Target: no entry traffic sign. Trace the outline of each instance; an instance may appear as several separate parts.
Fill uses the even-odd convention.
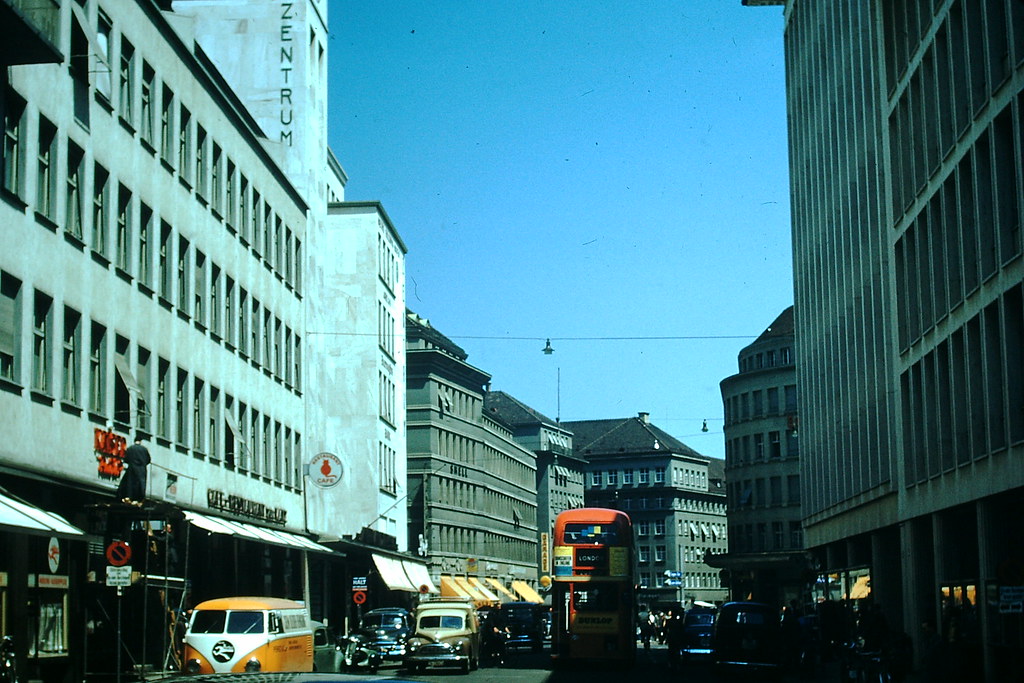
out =
[[[107,546],[106,553],[106,557],[110,565],[117,567],[125,566],[131,560],[131,548],[125,541],[114,541]]]

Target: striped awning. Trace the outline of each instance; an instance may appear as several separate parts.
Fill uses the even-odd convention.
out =
[[[471,585],[489,602],[496,603],[500,602],[500,598],[491,591],[476,577],[469,577],[468,580]]]
[[[452,576],[443,575],[440,577],[441,587],[440,593],[442,597],[457,597],[473,599],[473,596],[466,591],[456,582]]]
[[[223,534],[248,540],[269,543],[275,545],[334,554],[334,551],[303,536],[286,531],[261,527],[251,524],[191,511],[183,511],[185,519],[192,524],[209,532]]]
[[[84,536],[85,532],[69,523],[62,517],[55,513],[43,510],[0,491],[0,527],[11,527],[22,530],[43,534],[52,534],[60,536]]]
[[[374,553],[372,558],[380,576],[389,589],[410,592],[418,592],[418,586],[414,586],[410,581],[401,560]]]
[[[522,580],[513,580],[511,583],[512,590],[520,596],[523,600],[540,604],[544,602],[544,599],[531,587]]]
[[[495,588],[509,600],[513,601],[517,601],[518,597],[510,591],[498,580],[487,576],[486,582]]]
[[[422,594],[437,594],[439,591],[432,581],[425,565],[420,563],[407,560],[403,560],[402,563],[409,581]]]

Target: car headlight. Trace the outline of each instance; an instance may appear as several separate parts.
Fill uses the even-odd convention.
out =
[[[201,668],[201,662],[197,659],[193,658],[188,660],[185,666],[186,672],[190,674],[196,674],[200,672]]]
[[[253,657],[248,660],[245,665],[244,670],[250,673],[255,672],[259,672],[261,669],[261,663],[257,658]]]

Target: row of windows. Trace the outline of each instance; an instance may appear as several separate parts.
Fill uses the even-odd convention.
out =
[[[507,494],[489,487],[462,479],[445,477],[436,477],[432,479],[438,490],[432,496],[433,500],[441,501],[454,509],[473,510],[504,520],[512,520],[517,525],[536,526],[536,506],[524,505],[523,501]]]
[[[136,278],[140,292],[156,296],[167,309],[175,308],[181,317],[193,320],[196,327],[261,368],[297,392],[301,392],[301,338],[185,237],[177,234],[172,226],[97,163],[87,166],[84,153],[69,139],[65,222],[66,241],[80,249],[91,248],[94,263],[109,267],[111,257],[117,274],[127,281]],[[37,176],[38,188],[49,188],[56,173],[51,154],[56,148],[56,129],[40,116],[40,153]],[[17,175],[21,147],[17,141],[24,127],[22,115],[15,116],[17,122],[10,128],[12,111],[8,110],[4,152],[4,183]],[[52,206],[49,192],[38,198],[40,207]],[[7,95],[24,111],[24,102],[9,90]],[[87,212],[85,196],[93,199]]]
[[[799,445],[796,429],[790,429],[782,432],[776,430],[765,433],[756,433],[726,440],[726,464],[730,468],[745,464],[761,462],[786,458],[795,458],[799,456]]]
[[[399,257],[396,251],[386,236],[388,229],[383,220],[378,218],[378,261],[379,277],[392,294],[396,294],[400,280],[399,267]]]
[[[26,383],[38,403],[59,402],[65,413],[86,414],[102,423],[112,422],[120,431],[140,430],[182,450],[291,487],[300,487],[301,437],[298,431],[232,396],[181,367],[118,334],[113,334],[100,322],[87,320],[78,310],[60,304],[41,290],[25,293],[21,281],[7,273],[0,273],[0,374],[0,387],[19,394]]]
[[[730,528],[731,539],[730,552],[760,552],[803,549],[803,538],[801,524],[797,521],[783,522],[777,521],[771,523],[771,533],[770,537],[768,523],[744,524],[736,525]]]
[[[658,545],[651,547],[650,546],[637,546],[637,561],[641,564],[646,564],[652,561],[656,563],[664,563],[666,560],[666,545]]]
[[[456,387],[445,385],[438,385],[438,404],[441,413],[472,419],[479,408],[479,399]]]
[[[905,11],[906,0],[887,3],[884,26],[887,85],[896,99],[889,122],[891,155],[894,164],[893,207],[896,216],[908,208],[953,147],[1012,73],[1014,65],[1024,63],[1024,12],[1019,3],[1002,0],[955,0],[944,16],[934,18],[930,8],[922,8],[921,13]],[[924,49],[917,69],[912,73],[901,92],[895,92],[913,53],[918,51],[921,39],[931,31],[937,19],[933,40]],[[1008,17],[1008,5],[1013,8]]]
[[[380,478],[380,489],[391,494],[396,494],[402,484],[398,481],[397,470],[397,454],[395,449],[382,442],[378,442],[378,470]]]
[[[396,411],[397,390],[394,381],[389,373],[383,370],[379,370],[378,373],[379,384],[378,388],[379,406],[379,416],[392,426],[397,426]]]
[[[441,524],[435,524],[432,544],[430,550],[432,556],[451,554],[481,558],[495,558],[532,565],[536,562],[537,545],[536,540],[530,541],[480,529],[472,529]]]
[[[1024,441],[1024,331],[1024,285],[1017,284],[974,316],[904,373],[901,378],[903,402],[903,440],[907,456],[904,460],[906,482],[918,483]]]
[[[741,372],[746,372],[768,368],[792,365],[794,361],[791,347],[783,347],[779,349],[770,349],[765,351],[761,351],[740,357],[739,366]]]
[[[677,519],[675,533],[677,538],[693,541],[717,541],[721,539],[724,529],[720,524],[703,522],[681,519]],[[651,521],[643,520],[636,521],[634,526],[636,537],[641,538],[649,536],[664,536],[668,527],[664,518]]]
[[[774,507],[785,505],[799,505],[801,498],[799,474],[791,474],[784,477],[780,475],[727,483],[727,489],[730,509]],[[785,481],[785,491],[782,485]]]
[[[930,200],[914,218],[896,244],[897,310],[900,349],[905,350],[1007,263],[1021,254],[1022,246],[1021,228],[1024,178],[1020,149],[1024,149],[1024,95],[1020,95],[999,113],[935,191]]]
[[[388,305],[382,301],[378,301],[378,344],[392,359],[395,358],[396,334],[396,321]]]
[[[781,390],[777,387],[770,387],[763,389],[758,389],[727,397],[724,401],[725,415],[725,425],[729,425],[750,419],[796,413],[798,398],[796,384],[784,385]]]
[[[696,573],[685,572],[682,578],[684,588],[701,589],[716,589],[721,587],[717,573],[701,572],[694,572]],[[663,575],[659,573],[639,572],[639,578],[640,586],[644,588],[656,587],[662,585],[666,579]]]
[[[302,291],[302,248],[299,233],[285,224],[280,215],[223,148],[197,119],[127,37],[117,30],[112,21],[101,9],[96,18],[95,61],[94,69],[88,65],[89,43],[82,25],[85,16],[75,16],[72,21],[72,45],[81,47],[71,62],[71,73],[75,90],[75,115],[88,128],[88,90],[92,88],[96,99],[106,111],[116,110],[121,122],[150,154],[158,155],[164,167],[203,206],[271,270],[297,293]],[[118,88],[114,92],[110,86],[110,75],[116,65]]]
[[[635,470],[631,469],[602,471],[600,470],[590,471],[590,487],[611,486],[619,486],[621,477],[621,485],[633,485],[635,477],[636,485],[663,485],[665,481],[665,470],[661,468],[647,468],[640,468]]]
[[[864,87],[874,80],[880,38],[877,5],[840,2],[801,5],[792,15],[785,34],[792,171],[795,297],[807,342],[800,349],[800,405],[818,417],[810,427],[810,442],[816,444],[814,458],[806,459],[803,507],[805,515],[823,511],[855,494],[871,490],[889,479],[892,440],[884,436],[893,397],[888,391],[884,363],[874,362],[890,354],[888,266],[891,238],[883,228],[888,212],[883,210],[886,158],[878,113],[886,110],[878,87]]]

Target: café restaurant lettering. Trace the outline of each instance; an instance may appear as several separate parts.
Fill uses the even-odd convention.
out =
[[[102,476],[113,478],[119,478],[124,468],[124,456],[127,445],[127,441],[125,437],[118,435],[111,431],[95,428],[94,433],[94,449],[98,462],[98,473]]]
[[[263,503],[246,499],[240,496],[227,494],[221,490],[208,489],[207,494],[207,504],[212,509],[231,513],[240,516],[275,524],[285,525],[287,511],[281,508],[272,508]]]

